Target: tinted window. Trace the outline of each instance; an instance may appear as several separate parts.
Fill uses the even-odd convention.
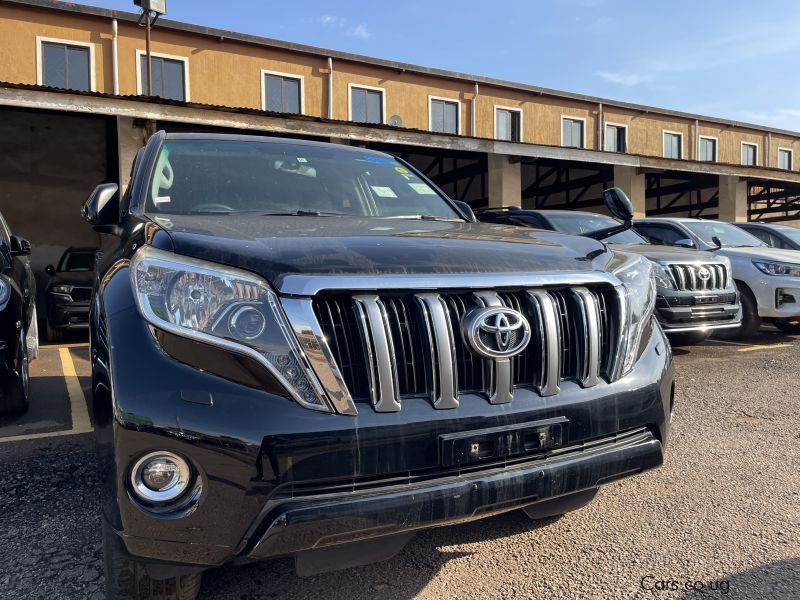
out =
[[[749,233],[733,225],[727,223],[711,221],[687,221],[682,224],[692,232],[708,246],[715,246],[713,238],[718,237],[724,247],[755,246],[762,246],[765,244]]]
[[[672,227],[648,224],[648,225],[635,228],[641,233],[653,244],[672,246],[679,240],[688,239],[689,235]]]
[[[621,225],[619,221],[605,215],[582,213],[548,213],[547,218],[557,231],[568,234],[579,235]],[[647,242],[633,230],[627,230],[604,239],[604,242],[620,244],[642,244]]]
[[[519,111],[504,109],[496,109],[496,125],[497,139],[507,141],[512,141],[517,142],[521,140],[520,115]]]
[[[383,95],[382,91],[353,87],[351,90],[351,110],[352,120],[356,122],[373,123],[383,123]]]
[[[182,101],[186,99],[185,90],[185,83],[184,62],[180,60],[175,60],[152,56],[152,95]],[[147,55],[142,55],[140,60],[142,93],[147,95]]]
[[[566,147],[574,147],[581,148],[583,147],[584,129],[584,121],[582,120],[569,118],[562,118],[562,145]]]
[[[268,111],[289,113],[296,114],[300,114],[301,98],[301,86],[300,79],[269,74],[265,74],[265,109]]]
[[[432,99],[430,108],[431,112],[431,131],[445,133],[458,134],[458,103],[444,100]]]
[[[153,213],[220,213],[251,212],[257,214],[291,213],[298,211],[315,211],[357,216],[376,216],[427,215],[457,219],[461,219],[445,200],[427,183],[391,156],[363,151],[344,150],[328,146],[249,141],[202,140],[167,140],[162,147],[151,178],[146,211]]]
[[[664,158],[681,159],[682,157],[682,136],[679,134],[665,132],[663,141],[664,143]]]
[[[90,91],[90,50],[86,47],[46,42],[42,42],[43,84],[47,86],[84,91]]]
[[[95,256],[94,251],[67,251],[62,256],[57,270],[60,272],[85,272],[94,270]]]

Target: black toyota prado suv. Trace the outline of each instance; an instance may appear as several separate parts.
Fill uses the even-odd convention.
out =
[[[410,542],[417,530],[521,509],[534,519],[561,514],[590,503],[601,485],[663,464],[674,395],[671,349],[653,315],[656,296],[652,263],[644,257],[613,250],[592,239],[477,222],[467,206],[452,200],[409,165],[389,155],[354,147],[273,138],[158,132],[136,156],[129,186],[120,198],[115,184],[99,185],[84,206],[84,217],[105,237],[90,313],[93,413],[98,433],[108,594],[112,598],[194,598],[204,568],[276,557],[294,557],[298,574],[307,575],[388,559]],[[631,205],[618,189],[605,192],[610,207],[629,221]]]

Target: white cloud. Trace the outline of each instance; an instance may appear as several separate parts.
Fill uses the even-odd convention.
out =
[[[652,81],[652,75],[644,74],[615,72],[601,71],[597,71],[596,75],[609,82],[627,86],[635,86],[647,82]]]
[[[348,35],[362,39],[368,39],[371,35],[367,28],[364,24],[360,23],[353,28],[348,31]]]
[[[319,18],[319,22],[327,26],[343,27],[346,23],[346,19],[337,16],[329,15],[325,15]]]

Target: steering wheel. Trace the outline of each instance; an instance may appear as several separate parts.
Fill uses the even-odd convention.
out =
[[[233,212],[236,210],[234,208],[225,204],[219,203],[204,203],[194,206],[193,209],[194,211],[203,212]]]

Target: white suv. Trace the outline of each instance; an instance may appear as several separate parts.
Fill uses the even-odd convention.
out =
[[[708,251],[728,257],[731,261],[733,276],[741,296],[742,312],[742,322],[740,328],[726,332],[729,337],[748,338],[757,332],[763,320],[771,320],[778,328],[787,333],[800,333],[800,251],[771,248],[749,233],[729,223],[691,218],[647,218],[634,221],[634,229],[653,243]]]

